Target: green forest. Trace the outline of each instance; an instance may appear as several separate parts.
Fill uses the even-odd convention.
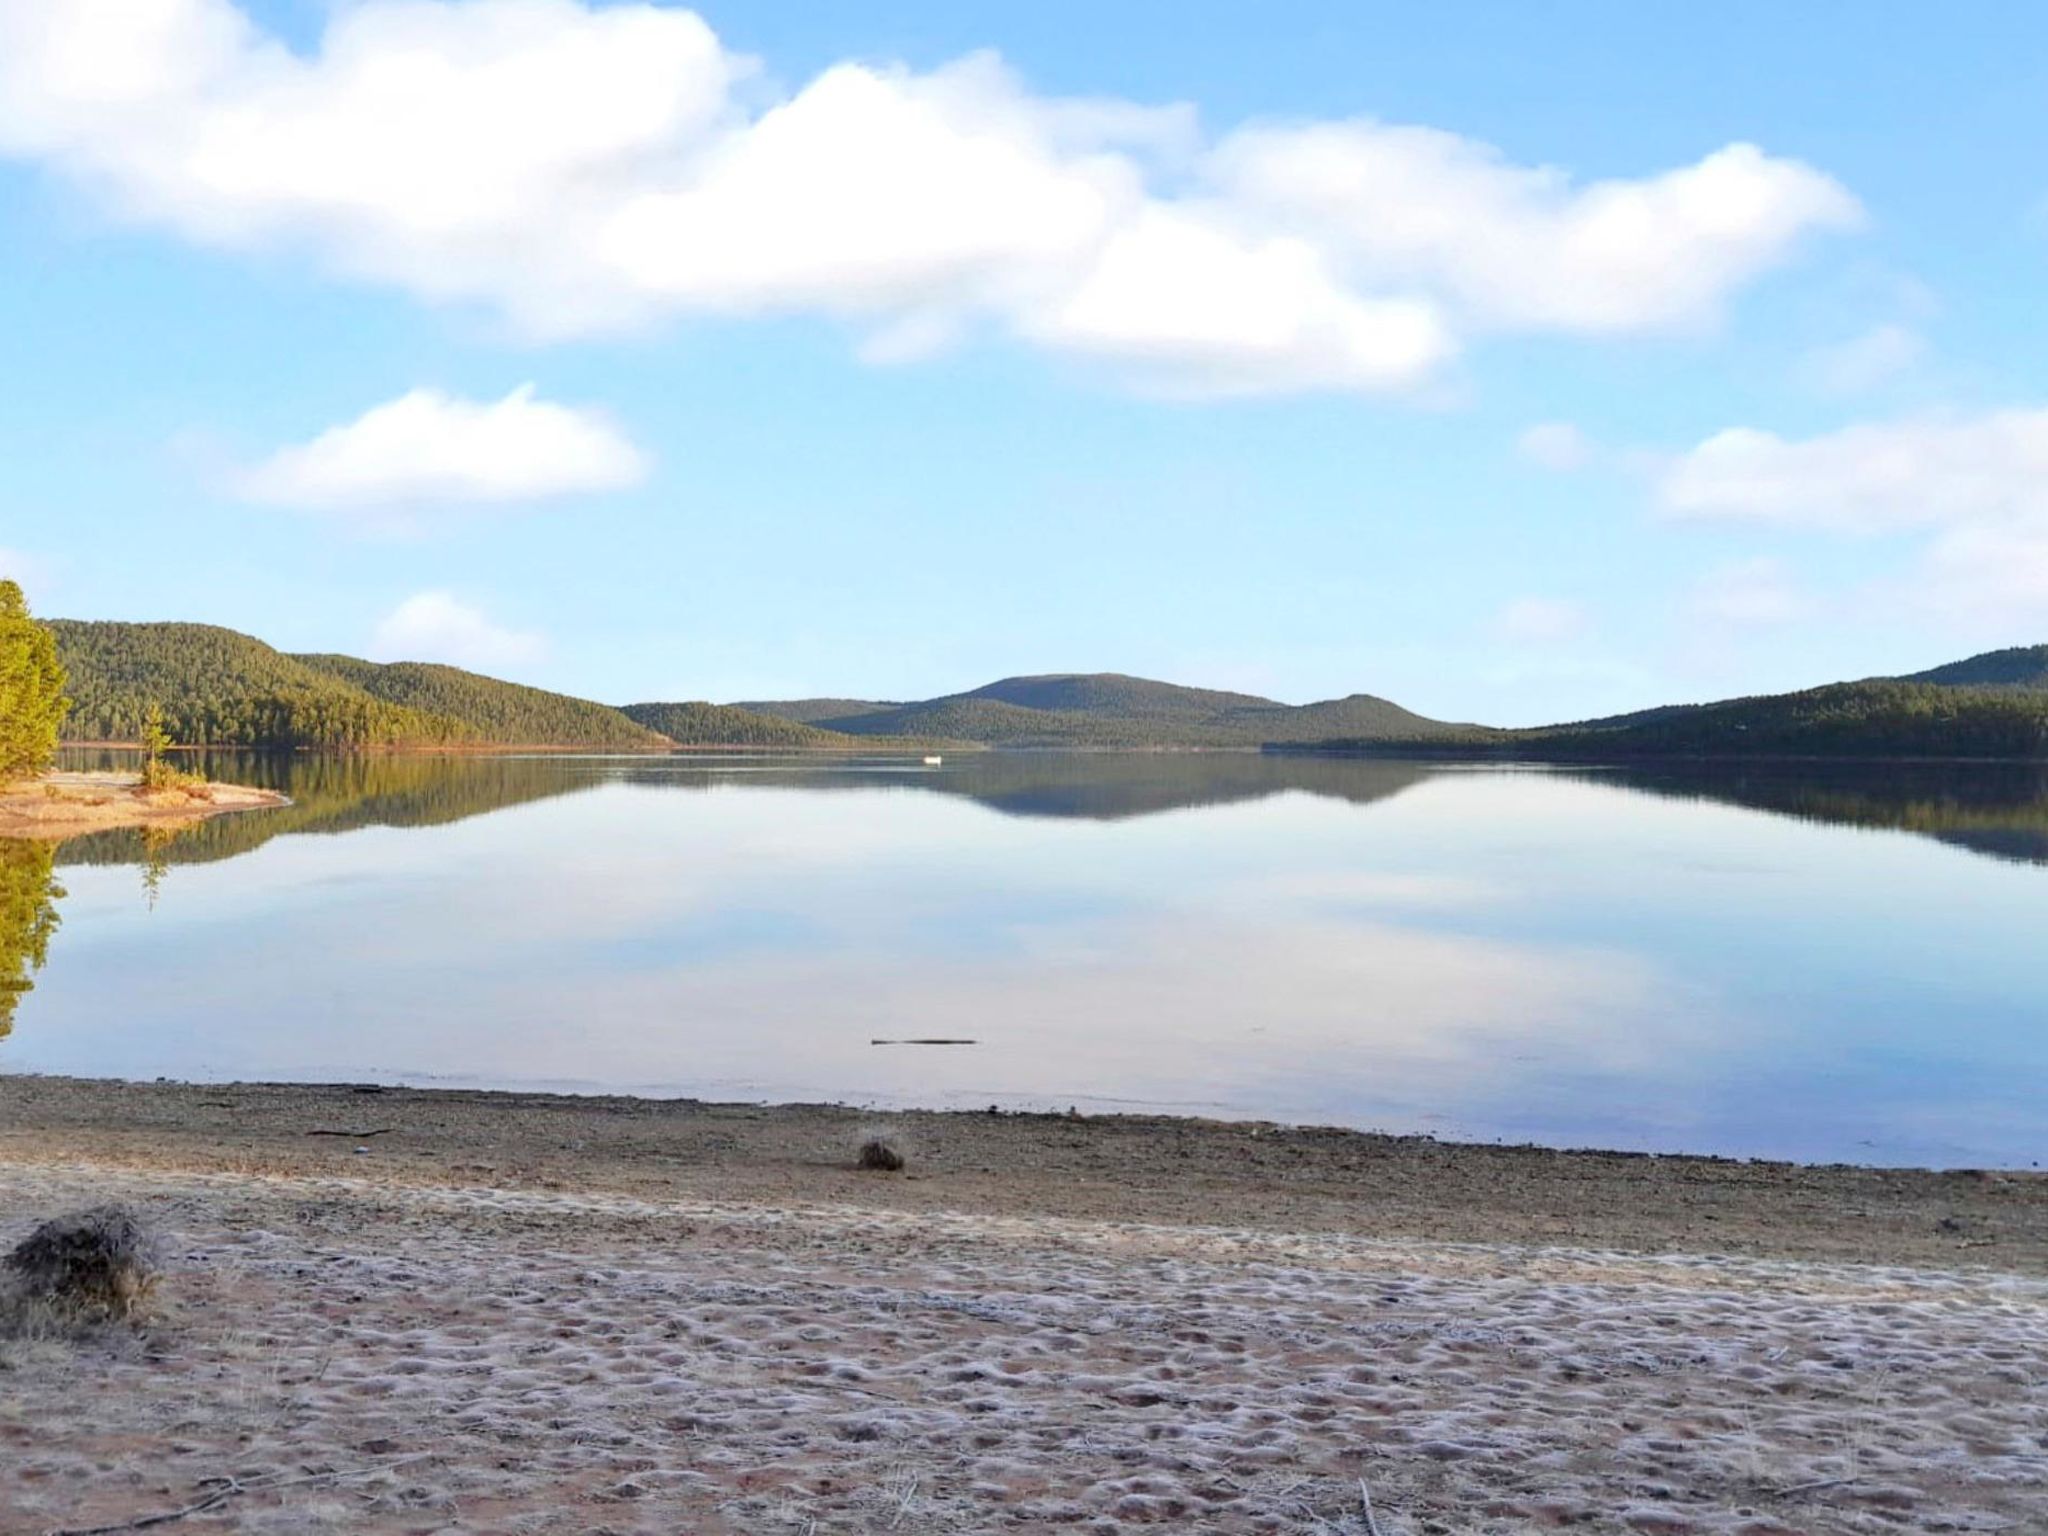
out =
[[[1519,730],[1470,730],[1453,738],[1334,738],[1297,745],[1305,750],[1582,761],[1665,756],[1864,758],[2033,759],[2048,757],[2048,688],[2025,686],[1972,686],[1899,679],[1871,679],[1773,695],[1655,709],[1606,719]]]
[[[1660,710],[1618,721],[1516,734],[1516,742],[1563,752],[1647,754],[1754,754],[1839,756],[2026,758],[2048,755],[2048,692],[2021,688],[1971,687],[1901,680],[1874,680],[1830,685],[1793,693]]]
[[[380,664],[340,655],[310,654],[288,658],[389,705],[457,722],[476,740],[497,745],[557,746],[566,745],[634,750],[661,749],[673,744],[606,705],[490,678],[446,665],[406,662]]]
[[[781,717],[753,713],[739,707],[698,702],[632,704],[624,707],[622,713],[641,726],[681,745],[708,745],[808,749],[859,745],[849,736]]]
[[[69,676],[73,706],[63,733],[71,741],[131,741],[139,739],[151,705],[160,705],[169,734],[180,744],[342,749],[415,745],[442,746],[473,742],[479,733],[461,720],[396,704],[235,631],[204,625],[176,623],[89,623],[55,620],[50,625]]]

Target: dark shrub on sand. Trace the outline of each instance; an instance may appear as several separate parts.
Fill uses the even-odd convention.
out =
[[[154,1235],[126,1206],[108,1205],[56,1217],[39,1225],[1,1261],[20,1298],[62,1311],[127,1317],[150,1294],[160,1276],[160,1247]]]
[[[893,1141],[883,1136],[872,1136],[865,1140],[860,1147],[858,1155],[858,1166],[863,1170],[893,1172],[902,1170],[905,1165],[905,1158]]]

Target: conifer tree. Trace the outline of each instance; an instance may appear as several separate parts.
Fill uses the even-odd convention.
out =
[[[0,581],[0,784],[47,771],[54,758],[60,725],[70,704],[65,695],[66,679],[51,631],[33,620],[21,587],[12,580]]]

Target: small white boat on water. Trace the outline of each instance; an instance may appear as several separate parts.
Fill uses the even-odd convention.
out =
[[[928,755],[923,757],[922,761],[925,766],[934,767],[941,766],[943,762],[943,757],[939,755]]]

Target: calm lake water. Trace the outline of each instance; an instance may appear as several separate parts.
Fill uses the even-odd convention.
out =
[[[49,901],[25,899],[46,853],[11,844],[0,931],[0,983],[12,961],[34,990],[0,997],[0,1071],[194,1079],[354,1080],[906,1105],[1155,1110],[1331,1123],[1459,1138],[1888,1163],[2034,1166],[2048,1150],[2048,783],[2023,769],[1545,771],[1240,756],[988,755],[942,765],[745,758],[218,760],[212,770],[293,793],[293,808],[216,821],[166,842],[106,833],[60,847]]]

